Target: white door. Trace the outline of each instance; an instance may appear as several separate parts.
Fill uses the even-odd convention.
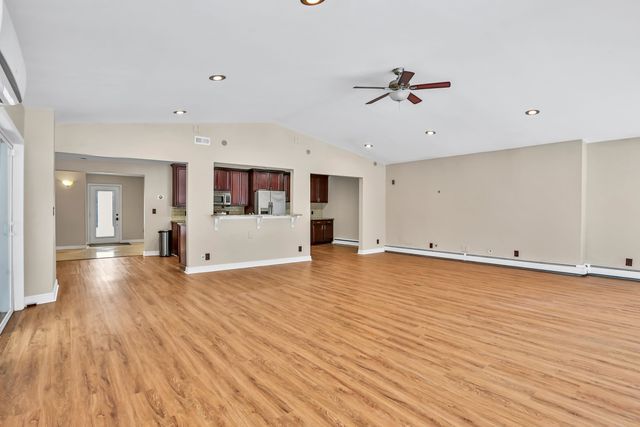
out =
[[[88,184],[88,221],[89,231],[88,235],[90,244],[110,243],[120,243],[122,238],[121,223],[121,185],[93,184]]]
[[[12,273],[11,269],[12,261],[11,255],[12,251],[12,212],[11,208],[12,190],[12,147],[0,138],[0,333],[4,329],[13,311],[12,285]]]

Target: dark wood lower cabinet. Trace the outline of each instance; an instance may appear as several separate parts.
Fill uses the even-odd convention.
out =
[[[311,244],[314,245],[321,244],[332,243],[333,239],[333,219],[325,219],[321,220],[311,220]]]
[[[179,264],[185,266],[187,261],[186,256],[186,224],[179,222],[172,222],[172,231],[171,254],[179,257]]]

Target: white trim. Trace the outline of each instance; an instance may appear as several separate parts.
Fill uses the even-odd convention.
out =
[[[588,275],[586,265],[572,265],[545,263],[490,257],[477,256],[464,253],[460,253],[442,252],[429,250],[399,247],[393,246],[386,246],[385,249],[388,252],[407,254],[463,261],[521,268],[576,275]]]
[[[130,239],[128,240],[124,239],[126,240],[121,240],[120,243],[144,243],[145,240],[143,239]]]
[[[358,255],[368,255],[373,254],[384,253],[385,252],[385,248],[375,248],[373,249],[365,249],[367,250],[359,249],[358,251]]]
[[[301,256],[299,257],[283,258],[234,263],[220,264],[208,266],[186,267],[184,272],[188,274],[193,274],[211,272],[240,269],[278,265],[302,262],[308,262],[312,260],[310,256]]]
[[[65,250],[82,249],[86,249],[87,247],[87,245],[72,245],[68,246],[56,246],[56,250]]]
[[[53,290],[48,293],[40,294],[29,296],[25,296],[24,302],[25,306],[36,304],[43,304],[55,302],[57,298],[59,288],[59,284],[57,279],[56,279],[53,286]]]
[[[587,274],[593,275],[613,277],[617,278],[635,280],[640,280],[640,271],[619,269],[610,268],[594,266],[587,264],[586,266],[587,270]]]
[[[332,244],[340,245],[353,246],[359,246],[359,241],[357,240],[346,239],[338,238],[334,238]]]
[[[143,251],[143,256],[146,257],[154,256],[158,256],[160,255],[160,251],[158,250],[154,251]]]

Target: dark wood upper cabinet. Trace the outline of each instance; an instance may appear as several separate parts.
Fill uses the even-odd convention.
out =
[[[312,174],[310,177],[310,201],[313,203],[328,203],[328,175],[320,175]]]
[[[284,190],[286,194],[286,202],[290,202],[291,182],[291,174],[289,173],[285,173],[283,178],[284,184]]]
[[[246,171],[232,170],[234,171],[230,171],[230,180],[231,202],[232,206],[247,206],[249,203],[249,173]]]
[[[231,170],[215,168],[214,171],[214,191],[231,191]]]
[[[253,170],[251,176],[252,174],[252,185],[251,187],[253,192],[260,190],[270,190],[270,173],[267,171]]]
[[[269,190],[274,191],[284,191],[284,173],[282,172],[271,172],[269,173],[270,177],[270,181]]]
[[[172,207],[186,207],[187,183],[187,164],[176,164],[171,164],[172,170]]]

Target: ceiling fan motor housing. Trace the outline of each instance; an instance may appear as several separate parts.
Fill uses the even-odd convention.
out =
[[[407,89],[400,89],[390,93],[390,95],[389,95],[391,99],[397,102],[401,102],[406,100],[409,96],[411,92]]]

